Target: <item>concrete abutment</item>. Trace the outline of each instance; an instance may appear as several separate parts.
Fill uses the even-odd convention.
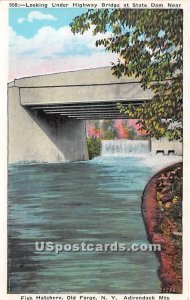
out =
[[[169,140],[165,137],[158,140],[154,139],[156,138],[151,138],[151,153],[154,155],[161,153],[165,155],[177,155],[182,156],[183,152],[182,142],[178,140],[169,141]]]
[[[88,160],[88,153],[86,139],[85,121],[81,120],[71,119],[56,115],[47,115],[42,112],[29,110],[29,109],[20,105],[20,101],[19,88],[14,86],[9,88],[8,93],[8,134],[9,148],[8,157],[9,163],[24,162],[62,162],[69,161]]]

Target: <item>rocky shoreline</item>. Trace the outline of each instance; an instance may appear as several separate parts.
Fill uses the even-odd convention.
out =
[[[160,292],[165,293],[182,293],[182,163],[178,163],[164,169],[151,178],[146,187],[143,194],[142,205],[142,213],[147,233],[148,241],[153,244],[160,244],[162,249],[161,252],[156,252],[160,265],[158,272],[158,275],[161,281],[161,287]]]

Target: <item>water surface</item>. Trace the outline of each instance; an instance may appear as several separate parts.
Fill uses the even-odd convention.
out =
[[[159,293],[160,283],[157,273],[158,263],[154,253],[145,252],[63,252],[57,255],[50,252],[35,252],[34,242],[39,241],[49,241],[61,243],[112,243],[116,241],[130,245],[134,243],[147,243],[147,238],[141,213],[141,199],[144,188],[149,178],[161,167],[179,159],[175,157],[159,158],[153,158],[149,155],[138,155],[126,157],[101,157],[88,162],[80,162],[56,164],[10,165],[9,170],[9,203],[8,210],[9,260],[9,293],[63,293],[70,292],[83,293]]]

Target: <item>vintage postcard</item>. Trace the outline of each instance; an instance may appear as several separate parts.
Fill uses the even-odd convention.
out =
[[[1,39],[5,72],[2,76],[2,107],[3,115],[1,123],[3,137],[2,150],[2,233],[1,247],[3,266],[0,299],[41,300],[168,300],[188,298],[187,252],[188,208],[188,123],[189,114],[187,73],[188,69],[188,3],[184,1],[45,1],[19,1],[0,1],[2,18]]]

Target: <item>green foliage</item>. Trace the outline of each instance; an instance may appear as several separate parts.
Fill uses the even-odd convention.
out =
[[[101,140],[98,138],[94,137],[90,137],[88,138],[87,139],[87,143],[89,155],[89,158],[90,160],[94,158],[95,157],[100,156],[101,148]]]
[[[117,130],[114,126],[114,120],[104,120],[101,127],[102,133],[102,139],[107,140],[111,140],[117,138]]]
[[[100,124],[99,120],[95,120],[93,121],[95,129],[98,131],[100,131],[101,127],[100,129]]]
[[[140,119],[141,128],[147,131],[147,134],[159,138],[166,135],[170,140],[182,138],[182,93],[183,71],[183,10],[152,10],[146,9],[142,10],[112,9],[98,9],[96,10],[89,10],[84,14],[75,18],[71,24],[71,28],[73,32],[82,34],[93,26],[93,34],[110,32],[110,36],[96,41],[96,46],[104,46],[106,51],[118,53],[119,58],[117,64],[113,64],[112,68],[113,74],[118,77],[125,76],[133,76],[138,77],[144,90],[149,89],[153,91],[154,95],[151,101],[138,107],[130,106],[126,108],[120,104],[118,107],[120,111],[126,113],[129,118]]]

